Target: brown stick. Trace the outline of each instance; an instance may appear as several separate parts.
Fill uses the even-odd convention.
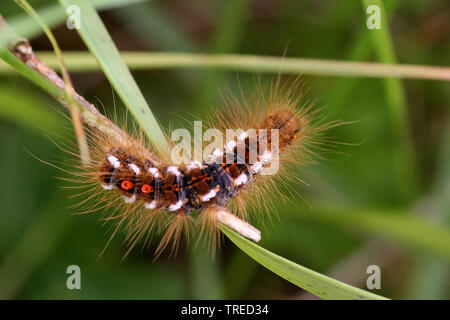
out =
[[[41,75],[56,87],[64,91],[65,89],[65,84],[63,80],[54,70],[50,68],[36,55],[27,39],[19,37],[9,30],[9,33],[15,35],[9,38],[9,50],[29,67]],[[89,127],[94,128],[120,141],[125,134],[124,132],[97,110],[95,106],[90,103],[83,97],[74,90],[73,91],[73,97],[80,109],[80,113],[84,121]],[[69,110],[71,109],[69,102],[60,97],[53,95],[61,104]],[[1,15],[0,16],[0,30],[5,29],[11,30]]]

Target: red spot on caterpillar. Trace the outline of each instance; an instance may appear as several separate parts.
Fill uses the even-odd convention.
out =
[[[147,184],[143,184],[145,185],[142,185],[141,190],[142,192],[148,194],[146,193],[150,193],[153,192],[154,188],[151,186]]]
[[[121,184],[121,188],[125,190],[129,190],[133,188],[134,186],[134,185],[131,181],[127,180],[124,180]]]

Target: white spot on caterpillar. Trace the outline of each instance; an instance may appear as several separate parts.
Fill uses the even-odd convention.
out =
[[[130,204],[128,203],[133,203],[136,199],[136,195],[129,196],[125,196],[124,194],[123,198],[125,203]]]
[[[176,211],[181,208],[182,204],[182,202],[180,199],[177,203],[173,204],[172,203],[169,207],[169,211]]]
[[[108,157],[107,155],[107,159],[114,168],[116,169],[120,168],[120,162],[117,157],[110,155]]]
[[[218,158],[223,156],[223,152],[220,150],[216,148],[213,152],[209,157],[209,160],[214,160]]]
[[[157,178],[159,176],[159,172],[157,168],[151,167],[153,168],[149,168],[148,171],[150,173],[154,176],[153,177]]]
[[[149,203],[147,202],[144,203],[145,208],[148,209],[155,209],[157,206],[157,201],[153,200],[153,201]]]
[[[101,184],[102,188],[105,190],[112,190],[114,187],[114,185],[112,184]]]
[[[255,162],[251,167],[251,171],[254,173],[257,173],[261,171],[262,169],[262,163],[258,161],[259,162]]]
[[[263,163],[267,163],[271,161],[272,159],[272,153],[269,151],[264,151],[263,156],[262,154],[261,159]]]
[[[209,193],[202,196],[201,197],[201,201],[203,202],[207,202],[209,201],[216,196],[216,191],[211,189]]]
[[[246,183],[248,180],[248,179],[247,175],[243,173],[244,174],[242,174],[235,179],[234,182],[235,186],[239,186]]]
[[[241,142],[242,141],[244,140],[248,137],[248,133],[246,132],[244,132],[240,134],[238,138]]]
[[[134,171],[135,174],[138,175],[140,174],[140,169],[136,164],[132,163],[130,165],[129,163],[129,168]]]
[[[174,166],[171,166],[167,168],[167,172],[170,173],[174,174],[176,176],[180,176],[181,174],[179,170],[178,171],[178,167]]]
[[[237,143],[233,140],[229,141],[226,145],[226,147],[225,147],[228,152],[230,152],[234,151],[235,146],[236,148]]]
[[[201,168],[202,166],[201,162],[200,162],[196,160],[192,161],[191,162],[187,167],[188,170],[191,170],[197,168]]]

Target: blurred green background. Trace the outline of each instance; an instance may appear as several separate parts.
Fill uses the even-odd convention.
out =
[[[309,87],[308,98],[318,98],[329,118],[358,122],[332,130],[337,140],[356,144],[338,146],[339,153],[328,154],[318,164],[302,169],[301,178],[309,184],[292,186],[305,198],[294,197],[292,202],[277,203],[278,217],[258,225],[262,230],[262,246],[304,266],[365,289],[368,265],[379,265],[382,273],[381,289],[371,291],[396,299],[450,299],[449,261],[450,187],[450,160],[449,83],[442,81],[379,79],[304,75]],[[75,217],[76,210],[67,207],[76,202],[66,183],[55,178],[64,174],[30,156],[25,149],[44,160],[56,163],[68,158],[47,137],[47,131],[71,137],[70,124],[54,110],[58,103],[22,77],[3,70],[0,74],[0,254],[0,298],[49,299],[197,299],[308,299],[313,297],[260,266],[226,239],[213,259],[203,247],[184,246],[176,258],[163,257],[152,263],[155,241],[148,251],[135,250],[125,261],[121,261],[125,248],[122,235],[116,236],[100,259],[100,254],[113,230],[99,222],[100,212]],[[450,51],[450,7],[447,1],[390,1],[385,3],[391,25],[383,40],[373,37],[365,26],[365,1],[302,1],[274,0],[186,1],[176,0],[135,3],[116,1],[93,1],[100,6],[101,16],[119,50],[257,54],[294,57],[449,66]],[[238,80],[246,93],[255,90],[255,74],[210,69],[168,70],[140,70],[133,73],[153,112],[164,127],[176,127],[211,112],[221,101],[221,93],[227,88],[238,94]],[[103,72],[71,73],[76,90],[91,102],[112,112],[114,103],[123,110]],[[68,30],[63,22],[52,29],[63,51],[87,50],[75,31]],[[81,267],[82,290],[66,289],[66,268],[73,263]],[[1,1],[0,12],[8,22],[28,16],[12,1]],[[51,50],[49,42],[36,25],[31,24],[35,31],[30,43],[36,51]],[[57,17],[59,4],[54,1],[29,1],[33,6]],[[261,75],[263,83],[273,80],[276,75]]]

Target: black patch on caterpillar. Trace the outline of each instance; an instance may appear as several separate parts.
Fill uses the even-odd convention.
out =
[[[247,175],[248,181],[252,181],[252,175],[247,164],[237,164],[233,163],[229,164],[205,163],[202,164],[202,169],[195,169],[188,171],[178,168],[180,175],[174,175],[167,172],[167,168],[158,171],[163,178],[155,178],[145,170],[145,166],[138,165],[140,162],[135,157],[127,156],[115,149],[107,153],[107,155],[114,155],[121,163],[130,164],[136,164],[141,170],[140,174],[136,175],[134,171],[125,166],[118,168],[114,168],[109,162],[106,155],[104,160],[100,166],[101,174],[100,179],[103,183],[116,186],[122,194],[127,196],[136,195],[137,199],[141,199],[148,202],[155,200],[164,200],[163,194],[169,198],[175,196],[177,197],[171,201],[162,201],[158,202],[158,208],[162,208],[166,209],[172,204],[179,201],[183,203],[181,208],[175,212],[179,213],[190,214],[207,206],[214,204],[221,206],[226,206],[232,198],[236,196],[241,187],[235,187],[233,182],[236,177],[243,173]],[[201,197],[212,190],[216,191],[216,195],[208,201],[202,201]],[[131,189],[127,190],[123,189],[121,183],[127,180],[134,184]],[[153,188],[153,191],[149,193],[142,192],[142,185],[147,184]],[[234,169],[234,178],[230,173],[230,169]]]

